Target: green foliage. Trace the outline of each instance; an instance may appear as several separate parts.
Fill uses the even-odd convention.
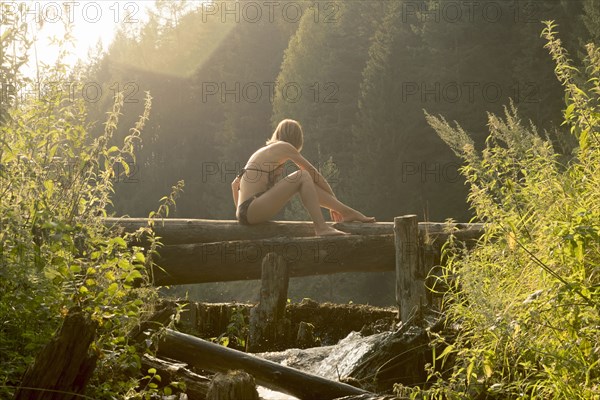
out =
[[[215,338],[211,338],[211,341],[227,347],[240,350],[245,351],[249,332],[249,325],[243,309],[242,307],[234,307],[228,324],[225,332]]]
[[[135,377],[141,366],[140,351],[153,344],[156,338],[151,336],[145,343],[130,343],[128,333],[150,313],[158,294],[147,272],[153,267],[152,257],[159,244],[149,227],[134,234],[119,234],[102,223],[113,192],[113,182],[127,173],[131,161],[135,162],[135,147],[150,113],[151,97],[146,95],[143,111],[121,146],[111,146],[111,140],[116,129],[123,104],[123,92],[117,94],[102,135],[94,139],[90,138],[83,99],[73,99],[61,91],[50,91],[7,110],[9,116],[0,128],[0,320],[2,324],[0,331],[0,397],[5,398],[12,395],[24,371],[44,344],[48,342],[69,310],[76,306],[98,323],[97,336],[90,350],[98,355],[98,364],[88,392],[93,398],[131,398],[144,395],[133,390],[138,385]],[[171,195],[164,198],[156,218],[165,217],[183,183],[179,183]],[[58,64],[46,72],[47,78],[58,82],[67,81],[67,72]],[[150,246],[146,249],[134,244],[141,235],[148,235]]]
[[[362,71],[368,56],[369,39],[385,12],[384,1],[379,0],[365,1],[336,1],[315,3],[321,7],[322,12],[318,18],[311,12],[304,12],[297,30],[289,42],[277,78],[277,90],[275,95],[271,120],[274,127],[282,118],[294,118],[301,122],[305,136],[303,154],[315,163],[321,165],[331,156],[344,164],[351,164],[351,127],[357,116],[357,101]],[[287,92],[280,89],[293,84],[301,88],[302,94],[296,97],[294,90]]]
[[[482,152],[476,151],[471,140],[458,125],[454,128],[443,119],[427,114],[427,120],[440,136],[465,162],[462,172],[470,185],[469,200],[479,220],[486,223],[486,233],[474,250],[467,253],[448,247],[448,262],[444,279],[449,287],[445,302],[449,323],[459,327],[459,334],[451,345],[438,336],[437,344],[448,345],[441,354],[434,354],[435,361],[430,370],[431,387],[427,390],[409,389],[413,397],[448,399],[475,398],[520,399],[525,398],[554,399],[592,399],[600,397],[600,318],[598,311],[600,299],[600,143],[597,136],[600,123],[600,62],[596,45],[588,45],[584,72],[575,69],[555,34],[553,22],[547,22],[543,34],[556,65],[555,73],[566,91],[565,123],[579,143],[574,155],[566,164],[561,164],[550,140],[541,138],[533,125],[526,126],[520,121],[515,107],[506,108],[504,119],[488,113],[490,133]],[[397,387],[398,393],[407,393],[407,388]]]
[[[4,122],[8,116],[8,109],[18,101],[17,95],[19,88],[29,82],[21,75],[20,70],[28,60],[28,50],[32,44],[31,39],[27,36],[29,26],[22,12],[27,6],[25,3],[6,2],[2,1],[0,5],[0,118],[0,125]]]

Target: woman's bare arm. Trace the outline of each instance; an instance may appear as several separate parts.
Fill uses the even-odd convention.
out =
[[[232,190],[233,198],[236,210],[237,210],[238,205],[238,201],[240,182],[240,178],[238,177],[236,177],[232,183]]]
[[[300,169],[305,170],[310,174],[314,181],[316,185],[320,187],[325,191],[335,197],[335,195],[331,187],[327,181],[317,169],[305,158],[300,154],[294,146],[288,143],[282,142],[281,149],[285,160],[289,159],[295,163]]]

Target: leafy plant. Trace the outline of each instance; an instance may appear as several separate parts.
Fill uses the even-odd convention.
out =
[[[246,340],[248,336],[249,329],[244,312],[243,307],[233,307],[229,322],[225,332],[215,338],[211,338],[212,341],[226,347],[230,347],[235,349],[244,350],[246,349]]]
[[[543,34],[549,51],[556,64],[556,75],[565,88],[567,103],[564,112],[565,124],[578,141],[578,147],[569,161],[562,163],[550,140],[540,136],[532,124],[523,125],[513,104],[506,108],[504,119],[488,113],[490,134],[482,151],[478,152],[469,137],[457,123],[454,128],[442,118],[426,114],[427,121],[464,162],[462,172],[470,186],[469,200],[479,220],[486,223],[486,233],[472,252],[455,251],[448,247],[445,280],[449,289],[444,299],[448,322],[460,331],[452,344],[437,336],[434,346],[446,346],[441,354],[434,354],[435,364],[429,369],[431,386],[428,390],[408,389],[412,397],[448,399],[471,398],[519,399],[523,398],[558,399],[591,399],[600,397],[600,329],[600,273],[600,143],[598,136],[600,121],[600,60],[598,49],[592,44],[588,45],[584,71],[576,70],[553,30],[557,26],[547,20]],[[397,386],[397,393],[407,394],[407,389]]]
[[[117,93],[112,110],[108,114],[103,134],[95,138],[90,137],[83,98],[73,98],[59,90],[49,90],[6,109],[7,116],[0,125],[0,322],[0,398],[11,397],[24,371],[44,344],[48,342],[70,309],[79,308],[98,324],[97,336],[89,350],[98,356],[97,366],[88,391],[93,398],[131,398],[145,396],[139,390],[137,377],[141,367],[140,355],[157,342],[154,335],[140,343],[131,341],[129,333],[152,313],[158,294],[152,283],[153,258],[160,243],[152,230],[153,220],[166,216],[183,184],[179,181],[170,195],[163,198],[157,213],[151,216],[150,226],[132,234],[125,234],[105,225],[106,209],[111,203],[114,181],[127,174],[131,161],[135,162],[135,151],[151,108],[151,96],[146,94],[143,112],[120,147],[112,143],[123,105],[123,93]],[[46,69],[45,78],[55,82],[78,80],[58,62],[55,67]],[[142,235],[149,244],[147,249],[139,245]]]

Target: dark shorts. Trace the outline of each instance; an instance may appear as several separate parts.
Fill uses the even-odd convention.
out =
[[[264,191],[255,194],[245,201],[238,206],[238,211],[236,216],[240,224],[245,225],[250,225],[250,224],[247,219],[247,212],[248,208],[252,202],[253,201],[260,196],[265,193]]]

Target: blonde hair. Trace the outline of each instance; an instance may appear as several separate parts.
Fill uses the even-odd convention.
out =
[[[279,141],[283,141],[291,144],[295,147],[300,151],[303,146],[303,133],[301,125],[297,121],[290,119],[284,119],[279,123],[272,136],[266,143],[268,145]]]

